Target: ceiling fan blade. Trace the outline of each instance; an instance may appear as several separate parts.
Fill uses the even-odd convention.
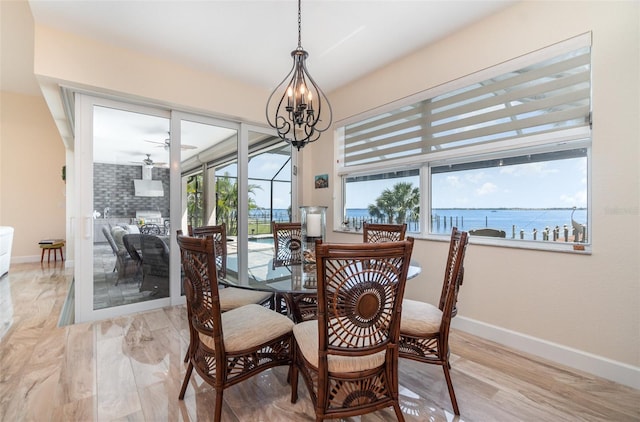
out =
[[[165,143],[163,142],[148,140],[143,140],[146,142],[156,144],[161,147],[164,147],[165,145]]]
[[[182,146],[181,144],[181,149],[186,150],[194,149],[198,148],[196,146],[183,144]]]

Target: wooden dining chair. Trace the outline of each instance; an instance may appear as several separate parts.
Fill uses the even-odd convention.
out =
[[[380,224],[363,222],[363,241],[366,243],[380,243],[384,242],[404,240],[407,227],[406,223],[398,224]]]
[[[252,303],[267,305],[273,308],[273,293],[233,287],[224,287],[219,293],[222,312],[241,306]],[[227,273],[227,246],[226,225],[223,223],[219,225],[215,225],[195,227],[191,229],[192,237],[212,237],[214,241],[214,250],[216,258],[216,266],[218,270],[218,278],[225,278]]]
[[[221,279],[226,277],[227,263],[227,245],[226,226],[224,222],[223,224],[196,227],[191,229],[189,236],[198,237],[212,236],[214,240],[214,248],[216,256],[216,266],[218,270],[218,275]]]
[[[450,238],[449,251],[445,269],[443,286],[438,306],[414,300],[404,299],[400,328],[400,340],[399,355],[403,358],[407,358],[430,364],[440,365],[443,369],[453,409],[456,415],[460,414],[450,374],[451,365],[449,359],[450,352],[448,342],[451,319],[457,311],[456,307],[458,291],[463,282],[465,253],[468,242],[468,233],[454,227]]]
[[[298,372],[303,377],[316,411],[316,421],[364,414],[392,406],[399,421],[405,420],[398,402],[398,346],[401,306],[413,244],[413,237],[404,241],[375,244],[368,243],[346,244],[316,244],[316,257],[318,288],[318,320],[298,323],[293,330],[295,342],[291,375],[292,403],[297,401]]]
[[[274,308],[274,297],[273,293],[226,286],[220,285],[218,293],[221,313],[249,304],[259,304],[270,308]],[[213,239],[215,259],[218,279],[226,277],[227,242],[226,237],[226,228],[224,223],[219,225],[195,227],[190,230],[193,237],[202,238],[208,237]],[[190,326],[191,334],[192,332],[189,349],[194,348],[194,337],[198,335]],[[185,354],[184,362],[188,361],[189,351]],[[177,236],[182,235],[182,231],[178,229]]]
[[[274,254],[272,267],[274,270],[278,267],[300,264],[302,259],[301,224],[300,222],[294,223],[285,222],[281,223],[272,221],[272,230],[274,242]]]
[[[233,309],[222,314],[218,292],[217,270],[215,262],[214,243],[212,237],[197,238],[179,235],[177,237],[184,274],[184,284],[190,325],[195,333],[193,346],[189,351],[188,365],[178,399],[183,400],[193,369],[209,384],[215,389],[215,398],[214,421],[221,421],[223,393],[225,389],[272,367],[291,364],[292,338],[292,330],[294,323],[287,317],[257,304],[250,304]]]

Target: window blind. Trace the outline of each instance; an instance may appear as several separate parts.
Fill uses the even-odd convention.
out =
[[[561,131],[590,125],[591,97],[591,57],[590,46],[584,46],[527,66],[406,106],[371,117],[344,127],[344,165],[348,166],[372,163],[441,150],[519,138],[537,134]]]

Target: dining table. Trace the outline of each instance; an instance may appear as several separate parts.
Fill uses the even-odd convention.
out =
[[[233,272],[228,272],[227,277],[217,279],[222,286],[233,287],[261,291],[273,292],[276,299],[276,310],[288,314],[296,323],[315,318],[317,313],[317,271],[316,264],[312,262],[302,262],[281,267],[286,270],[281,272],[279,276],[262,280],[252,280],[248,283],[240,283],[234,276]],[[407,281],[421,274],[421,267],[419,263],[412,259],[407,274]]]

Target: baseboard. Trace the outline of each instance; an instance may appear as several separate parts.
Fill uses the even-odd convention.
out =
[[[640,390],[640,368],[627,364],[544,340],[492,325],[458,315],[452,321],[452,328],[454,328],[509,347],[527,353],[543,358],[562,365],[622,384]]]
[[[40,255],[34,255],[32,256],[12,256],[11,259],[11,263],[25,263],[40,262]]]
[[[11,256],[11,264],[34,263],[39,263],[41,259],[41,255],[34,255],[30,256]],[[66,256],[64,262],[66,267],[73,266],[73,260],[68,260]],[[60,262],[59,258],[57,261],[52,260],[48,262],[47,261],[46,257],[43,263],[48,263]]]

